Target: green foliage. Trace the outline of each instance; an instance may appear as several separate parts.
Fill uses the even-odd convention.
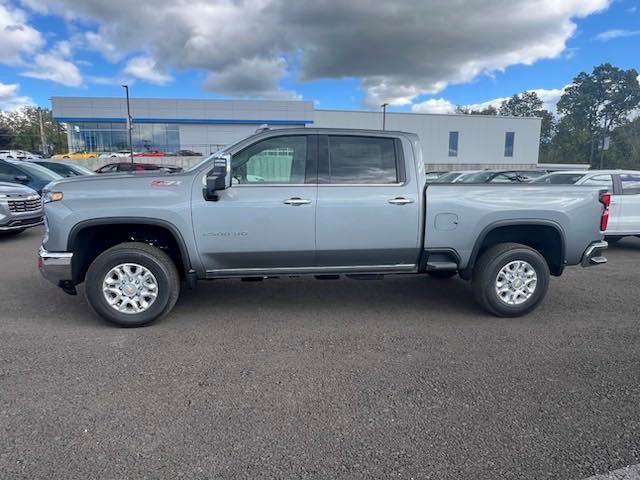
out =
[[[456,113],[460,114],[477,115],[483,115],[494,116],[498,114],[498,112],[496,108],[490,105],[482,110],[475,110],[463,107],[464,106],[456,106]]]
[[[37,107],[31,106],[27,106],[11,112],[0,112],[0,128],[6,129],[10,132],[10,136],[3,137],[0,129],[0,145],[2,142],[3,138],[9,138],[10,140],[5,148],[26,150],[39,153],[42,149],[39,124],[39,112]],[[51,110],[47,109],[42,109],[43,128],[47,144],[51,145],[54,149],[49,148],[49,154],[67,152],[67,137],[66,130],[63,124],[53,120]]]
[[[640,84],[638,80],[638,72],[634,69],[624,70],[607,63],[594,68],[591,74],[581,72],[567,89],[558,103],[558,113],[563,116],[562,136],[560,130],[554,139],[555,149],[559,151],[570,149],[580,155],[580,161],[601,167],[615,165],[621,161],[628,161],[609,154],[601,148],[605,138],[609,137],[615,142],[626,142],[625,138],[618,135],[611,136],[612,132],[628,123],[631,113],[640,107]],[[621,152],[626,149],[620,145],[613,150]],[[636,163],[640,163],[640,159],[636,156]]]

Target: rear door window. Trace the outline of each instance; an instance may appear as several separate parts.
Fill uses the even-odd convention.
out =
[[[343,136],[329,136],[328,142],[330,184],[392,184],[400,182],[395,140],[391,138],[377,137]]]

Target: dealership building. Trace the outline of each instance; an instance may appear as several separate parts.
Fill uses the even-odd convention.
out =
[[[266,125],[272,128],[303,127],[332,127],[337,128],[382,129],[383,114],[379,112],[316,109],[312,101],[228,100],[200,99],[165,99],[135,98],[130,101],[134,150],[139,151],[154,149],[169,152],[188,150],[208,154],[253,133],[257,128]],[[423,146],[423,157],[428,170],[440,170],[490,168],[534,168],[538,162],[541,119],[533,118],[387,112],[385,120],[386,129],[418,133]],[[52,97],[53,117],[66,124],[70,151],[107,152],[128,149],[127,108],[126,99],[97,97]]]

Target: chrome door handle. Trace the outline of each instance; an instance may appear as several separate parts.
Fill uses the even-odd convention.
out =
[[[400,197],[395,197],[397,198],[390,199],[389,198],[388,203],[396,205],[403,205],[412,203],[415,202],[411,199]]]
[[[293,197],[286,200],[284,200],[284,204],[295,206],[303,205],[312,203],[311,202],[311,200],[299,198],[300,197]]]

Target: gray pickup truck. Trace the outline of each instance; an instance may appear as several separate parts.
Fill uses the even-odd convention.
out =
[[[566,265],[592,265],[607,262],[602,253],[607,246],[602,232],[607,226],[609,194],[590,187],[522,185],[426,185],[421,145],[416,135],[402,132],[304,128],[261,131],[203,160],[185,173],[170,174],[158,172],[84,177],[53,182],[45,192],[46,230],[38,258],[42,275],[72,295],[83,281],[88,301],[101,317],[123,326],[142,326],[169,312],[178,298],[181,281],[192,288],[198,280],[232,278],[255,280],[280,276],[379,278],[387,274],[428,274],[439,279],[458,275],[472,282],[476,299],[487,311],[500,316],[518,316],[533,310],[545,296],[551,275],[560,276]]]
[[[0,182],[0,236],[14,235],[22,232],[28,228],[42,224],[43,220],[43,209],[40,195],[34,190],[21,184],[5,182]]]

